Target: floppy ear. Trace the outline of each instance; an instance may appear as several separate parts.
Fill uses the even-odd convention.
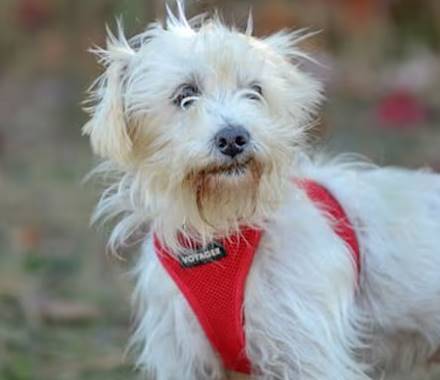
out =
[[[130,46],[123,33],[121,24],[118,22],[118,37],[115,36],[108,30],[107,49],[96,48],[91,51],[98,56],[100,63],[107,69],[104,73],[92,87],[90,101],[94,104],[86,110],[91,114],[91,119],[83,128],[83,133],[90,136],[91,144],[95,153],[103,157],[111,159],[121,163],[127,162],[130,156],[132,145],[129,128],[126,118],[124,100],[124,84],[127,79],[129,65],[135,56],[135,52]]]

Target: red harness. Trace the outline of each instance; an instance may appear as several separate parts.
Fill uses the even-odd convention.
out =
[[[187,255],[176,260],[154,235],[154,243],[155,251],[164,267],[175,282],[190,305],[210,342],[222,359],[225,369],[247,374],[251,373],[251,365],[245,351],[244,317],[243,308],[245,285],[247,276],[262,235],[262,231],[250,228],[242,228],[240,233],[218,241],[202,249],[196,249]],[[308,180],[296,180],[295,183],[305,191],[309,198],[321,208],[331,219],[334,230],[340,238],[344,240],[351,249],[356,268],[360,272],[360,251],[356,234],[342,206],[326,188],[316,182]]]

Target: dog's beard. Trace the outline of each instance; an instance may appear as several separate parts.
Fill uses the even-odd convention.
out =
[[[263,228],[272,214],[276,210],[288,189],[288,176],[284,175],[285,165],[277,165],[269,160],[252,158],[244,164],[224,165],[209,165],[191,170],[182,178],[182,182],[176,183],[172,192],[161,192],[169,198],[163,205],[168,205],[157,217],[153,227],[160,239],[174,252],[179,252],[182,248],[180,242],[182,236],[202,245],[206,244],[214,239],[229,236],[240,231],[240,227],[247,226],[257,228]]]
[[[191,172],[187,179],[190,188],[194,195],[195,202],[200,219],[215,231],[224,231],[226,226],[234,228],[247,221],[252,220],[255,213],[263,170],[263,164],[253,157],[241,163],[233,163],[226,165],[210,165],[202,169]]]

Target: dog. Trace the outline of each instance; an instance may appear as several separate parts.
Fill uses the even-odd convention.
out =
[[[427,366],[440,348],[440,176],[428,170],[413,171],[397,168],[381,168],[349,155],[330,158],[309,151],[308,132],[315,124],[323,95],[321,83],[302,70],[298,62],[309,57],[298,46],[305,32],[279,32],[265,38],[253,37],[251,17],[245,31],[226,26],[217,16],[200,16],[187,20],[182,4],[178,2],[178,13],[168,12],[166,23],[152,23],[144,32],[128,40],[121,25],[117,36],[109,34],[107,49],[94,49],[106,71],[93,87],[90,119],[82,131],[89,136],[94,152],[105,160],[98,171],[114,180],[99,201],[93,220],[119,218],[108,242],[113,251],[134,237],[142,238],[142,253],[135,271],[137,283],[134,294],[137,322],[130,346],[138,353],[137,365],[149,379],[168,380],[222,379],[226,378],[326,380],[364,380],[406,376]]]

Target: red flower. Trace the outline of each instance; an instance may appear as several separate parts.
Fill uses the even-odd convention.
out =
[[[22,0],[18,3],[17,12],[17,16],[19,24],[24,28],[30,31],[33,31],[38,29],[42,26],[47,23],[50,15],[50,10],[47,1],[43,0]]]
[[[413,127],[427,120],[428,116],[427,107],[414,95],[410,91],[401,89],[391,93],[381,100],[377,110],[378,117],[384,127],[403,128]]]

